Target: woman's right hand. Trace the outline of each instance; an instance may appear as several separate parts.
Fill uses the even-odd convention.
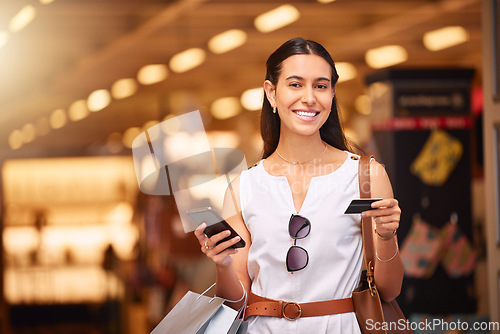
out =
[[[236,254],[239,251],[235,248],[229,248],[233,245],[240,241],[240,237],[238,236],[217,245],[218,242],[226,238],[230,235],[230,231],[226,230],[212,236],[213,237],[208,237],[204,232],[206,227],[206,223],[202,223],[194,232],[201,246],[201,251],[217,265],[223,267],[228,266],[232,264],[232,255]]]

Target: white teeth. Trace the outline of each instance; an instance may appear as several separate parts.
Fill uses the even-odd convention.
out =
[[[296,114],[300,116],[309,117],[313,117],[317,114],[314,112],[309,112],[297,111]]]

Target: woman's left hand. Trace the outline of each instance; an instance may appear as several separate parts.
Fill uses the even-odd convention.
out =
[[[376,229],[379,235],[383,236],[387,236],[391,235],[394,231],[398,229],[400,220],[401,210],[397,200],[393,198],[385,199],[371,203],[371,207],[375,209],[362,212],[362,217],[373,217]]]

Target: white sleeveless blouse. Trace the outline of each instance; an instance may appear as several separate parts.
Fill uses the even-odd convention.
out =
[[[251,291],[258,295],[278,300],[292,301],[301,303],[346,298],[351,297],[351,292],[358,286],[362,264],[362,243],[360,215],[347,215],[343,214],[352,199],[359,198],[358,167],[359,157],[347,151],[347,159],[335,172],[312,178],[305,200],[298,214],[308,218],[311,223],[311,232],[306,238],[297,240],[296,244],[306,249],[309,255],[309,263],[305,268],[292,274],[287,271],[285,260],[287,252],[293,241],[288,232],[288,223],[292,214],[296,214],[291,190],[286,176],[273,176],[264,169],[262,161],[258,165],[243,172],[240,178],[240,198],[243,218],[250,233],[252,242],[248,257],[248,272],[252,282]],[[249,318],[248,334],[260,334],[313,333],[358,334],[360,330],[354,312],[341,314],[316,317],[300,318],[295,321],[289,321],[283,318],[255,316]]]

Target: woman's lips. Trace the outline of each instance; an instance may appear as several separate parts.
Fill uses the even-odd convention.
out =
[[[312,121],[316,119],[317,115],[321,114],[320,113],[316,111],[312,110],[293,110],[293,113],[299,117],[297,118],[299,118],[306,121]]]

